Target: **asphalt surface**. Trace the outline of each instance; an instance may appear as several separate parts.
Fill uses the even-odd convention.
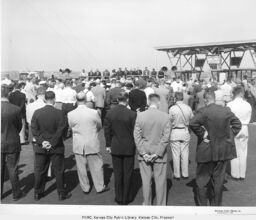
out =
[[[33,197],[34,193],[33,186],[34,181],[33,166],[33,150],[31,145],[22,146],[22,149],[19,168],[19,175],[22,188],[26,193],[26,196],[18,201],[13,202],[12,198],[10,181],[6,178],[4,185],[4,192],[2,202],[4,204],[68,204],[73,205],[77,204],[82,205],[117,205],[114,201],[114,179],[111,160],[111,156],[104,150],[105,142],[103,132],[101,132],[101,145],[102,149],[101,153],[104,161],[104,177],[105,181],[110,187],[110,191],[98,195],[93,187],[88,195],[83,194],[79,184],[74,156],[72,152],[72,139],[67,140],[65,143],[66,150],[65,155],[65,179],[67,190],[72,193],[72,197],[64,201],[58,201],[55,180],[54,178],[47,182],[46,186],[45,197],[36,202]],[[256,126],[252,124],[249,128],[250,136],[249,140],[247,166],[247,175],[245,181],[232,181],[227,173],[226,181],[224,186],[223,201],[224,206],[256,206]],[[195,187],[195,171],[196,165],[195,160],[196,138],[193,134],[190,147],[190,158],[189,171],[190,175],[189,179],[178,181],[172,179],[172,165],[170,148],[168,148],[168,173],[167,177],[168,193],[168,205],[177,206],[194,206],[196,205],[194,197]],[[143,201],[140,173],[139,172],[137,160],[136,160],[134,170],[135,168],[133,180],[132,191],[135,200],[129,205],[141,205]]]

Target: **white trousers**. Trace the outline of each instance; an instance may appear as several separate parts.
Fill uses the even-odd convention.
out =
[[[171,141],[171,146],[173,162],[174,173],[174,177],[176,178],[180,178],[182,172],[182,176],[184,177],[188,177],[189,175],[188,171],[189,155],[189,142],[187,141],[182,142],[178,141]],[[181,170],[181,174],[180,171],[180,169]]]
[[[88,192],[90,189],[90,185],[87,173],[87,169],[86,166],[88,165],[92,178],[94,186],[97,192],[99,192],[103,190],[105,186],[104,184],[103,167],[103,162],[102,158],[100,154],[93,154],[85,155],[75,154],[76,163],[77,165],[77,169],[80,185],[81,187],[84,192]]]
[[[22,119],[22,128],[19,134],[20,138],[20,143],[22,144],[26,142],[25,137],[25,119]]]
[[[235,178],[245,178],[246,171],[247,155],[248,142],[248,138],[243,139],[239,139],[235,138],[235,143],[237,154],[237,158],[231,160],[231,176]]]

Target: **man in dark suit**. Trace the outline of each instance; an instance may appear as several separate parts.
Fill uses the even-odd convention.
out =
[[[107,151],[112,154],[113,168],[115,179],[115,201],[121,205],[125,205],[132,201],[130,189],[132,177],[134,167],[135,145],[133,135],[133,131],[136,118],[136,113],[128,109],[127,108],[128,95],[123,92],[118,97],[118,105],[111,109],[107,114],[105,120],[105,125],[104,125],[106,141]]]
[[[117,99],[121,92],[123,92],[123,89],[121,88],[121,84],[118,80],[118,82],[116,82],[115,87],[110,89],[107,93],[106,96],[106,105],[107,109],[110,109],[117,105]]]
[[[135,89],[132,90],[129,94],[129,105],[132,111],[136,111],[134,112],[141,111],[145,111],[147,104],[147,99],[146,95],[144,91],[142,91],[143,87],[144,86],[146,87],[146,85],[145,81],[143,80],[137,80],[135,83]]]
[[[16,83],[14,87],[13,93],[12,91],[9,96],[9,101],[10,103],[15,105],[19,107],[20,109],[22,120],[22,128],[19,135],[20,135],[20,141],[22,145],[27,144],[25,136],[25,132],[26,114],[26,105],[25,107],[26,99],[26,95],[20,90],[26,85],[23,83]]]
[[[21,147],[19,133],[22,127],[22,123],[20,111],[20,108],[8,102],[8,94],[9,90],[7,86],[3,85],[1,88],[1,198],[3,193],[3,188],[5,173],[5,168],[7,167],[8,172],[12,187],[13,195],[13,200],[17,200],[24,196],[24,193],[20,189],[20,185],[18,175],[18,163],[20,156]]]
[[[64,188],[64,150],[63,135],[67,127],[67,121],[62,111],[54,108],[55,99],[55,95],[53,91],[49,91],[45,93],[45,98],[46,106],[40,109],[36,110],[32,118],[31,127],[33,136],[37,142],[34,144],[35,158],[35,184],[34,188],[35,190],[34,199],[39,200],[43,196],[45,185],[46,178],[49,165],[50,161],[52,162],[52,168],[54,173],[56,177],[57,188],[59,200],[63,200],[68,198],[72,195],[66,192]]]
[[[237,157],[234,141],[234,137],[238,134],[241,128],[241,121],[233,114],[229,108],[215,104],[215,93],[210,90],[205,92],[204,97],[206,107],[201,108],[196,114],[194,118],[191,120],[190,125],[191,130],[198,136],[198,143],[196,155],[197,164],[196,177],[196,181],[198,189],[198,201],[200,206],[207,206],[207,187],[210,182],[209,190],[212,196],[210,201],[210,205],[217,206],[221,206],[222,202],[222,194],[227,164],[229,160]]]

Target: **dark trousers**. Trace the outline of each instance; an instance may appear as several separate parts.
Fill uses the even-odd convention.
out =
[[[20,192],[21,192],[20,188],[20,184],[18,174],[18,164],[20,156],[20,152],[16,152],[18,153],[1,153],[1,197],[3,193],[4,178],[5,176],[5,172],[6,166],[8,171],[10,181],[12,186],[13,197],[15,198],[15,197],[19,196]]]
[[[217,162],[198,163],[196,171],[196,177],[197,189],[198,201],[200,206],[207,206],[207,201],[209,198],[210,202],[210,206],[221,206],[222,204],[222,199],[223,185],[224,183],[227,164],[227,161],[215,161]]]
[[[34,192],[40,194],[44,192],[47,174],[50,161],[52,162],[52,169],[54,174],[56,178],[57,191],[60,193],[64,192],[64,155],[60,154],[41,154],[35,153],[34,171],[35,179]]]
[[[132,178],[134,166],[134,156],[128,156],[112,155],[113,167],[114,176],[115,182],[115,201],[121,204],[128,204],[132,199],[131,193],[130,193]]]

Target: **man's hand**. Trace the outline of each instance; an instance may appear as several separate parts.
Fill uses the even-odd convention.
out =
[[[205,143],[209,143],[210,141],[208,138],[208,133],[206,129],[204,135],[203,140]]]
[[[106,151],[110,154],[111,154],[111,148],[110,147],[106,147]]]
[[[151,160],[151,156],[148,154],[143,154],[143,158],[146,163],[150,161]]]
[[[151,155],[151,157],[150,162],[152,163],[156,162],[155,161],[158,157],[158,155],[155,154]]]
[[[43,141],[42,144],[42,148],[47,150],[48,151],[51,149],[52,145],[47,141]]]

